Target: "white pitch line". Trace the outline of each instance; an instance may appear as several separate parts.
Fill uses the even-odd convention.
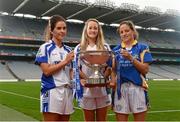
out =
[[[150,111],[147,113],[161,113],[174,112],[180,112],[180,110],[163,110],[161,111]]]
[[[30,99],[38,100],[39,102],[40,99],[33,97],[32,97],[25,95],[15,93],[2,90],[0,90],[0,92],[1,92],[9,94],[18,96],[23,97]],[[76,107],[73,108],[77,109],[81,109],[82,108]]]
[[[148,114],[155,113],[163,113],[176,112],[180,112],[180,110],[163,110],[161,111],[151,111],[147,112]],[[112,114],[108,114],[109,116],[116,115],[114,113]]]
[[[1,92],[14,95],[27,98],[30,99],[38,100],[39,102],[40,99],[33,97],[32,97],[25,95],[15,93],[7,91],[1,90],[0,91]],[[161,111],[150,111],[147,113],[163,113],[176,112],[180,112],[180,110],[163,110]],[[82,110],[80,109],[82,108],[77,107],[73,107],[76,109]],[[108,116],[116,115],[114,113],[112,114],[108,114]]]
[[[39,100],[41,100],[37,98],[24,95],[15,93],[2,90],[0,90],[0,92],[6,93],[14,95],[23,97],[31,99]]]

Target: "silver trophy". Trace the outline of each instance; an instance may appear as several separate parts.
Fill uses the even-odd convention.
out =
[[[112,51],[81,51],[80,54],[80,58],[84,63],[87,66],[92,69],[93,73],[91,76],[89,76],[86,82],[85,86],[89,87],[93,87],[100,86],[98,87],[106,86],[108,83],[106,79],[101,72],[103,68],[104,68],[108,65],[106,63],[107,61],[112,59],[113,55]]]

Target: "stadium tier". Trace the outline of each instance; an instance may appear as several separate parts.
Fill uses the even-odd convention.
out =
[[[0,61],[3,62],[5,61],[5,64],[1,63],[0,74],[1,72],[0,79],[15,79],[19,80],[34,79],[40,79],[41,70],[36,66],[32,63],[39,47],[43,43],[44,43],[43,39],[44,29],[46,28],[47,22],[46,20],[38,19],[33,19],[23,18],[11,16],[0,16],[0,29],[1,27],[0,36]],[[140,41],[149,45],[153,56],[154,61],[149,74],[147,76],[148,79],[180,79],[180,72],[177,67],[179,67],[180,61],[180,34],[177,32],[171,32],[155,31],[143,29],[139,29],[138,31],[140,35],[139,40]],[[75,47],[80,41],[81,35],[84,23],[73,23],[67,22],[68,29],[68,33],[64,41],[68,46]],[[106,41],[112,48],[121,41],[117,32],[117,28],[107,25],[103,25],[102,28],[103,28],[104,36]]]
[[[34,40],[43,40],[43,34],[45,29],[47,25],[47,21],[46,20],[38,19],[30,19],[20,18],[12,16],[0,16],[0,23],[2,23],[1,26],[0,36],[11,36],[13,39],[13,37],[26,38]],[[152,47],[165,48],[175,48],[180,49],[180,34],[176,32],[169,32],[155,31],[142,29],[137,31],[140,33],[140,38],[139,40],[145,43],[146,43]],[[65,41],[78,41],[80,40],[82,31],[84,24],[74,23],[69,23],[68,21],[68,33],[66,39],[69,39]],[[113,45],[117,44],[119,40],[119,36],[118,35],[115,27],[104,25],[103,28],[105,38],[107,43]]]
[[[39,67],[35,65],[34,64],[33,62],[17,61],[13,61],[9,62],[6,62],[9,64],[7,64],[14,74],[20,79],[26,80],[29,79],[33,79],[33,80],[35,79],[39,79],[42,73],[43,72],[41,72]]]
[[[166,66],[168,65],[151,65],[150,70],[150,72],[147,76],[147,78],[152,79],[180,79],[180,70],[177,69],[180,68],[180,66],[170,65]]]
[[[10,80],[14,80],[16,79],[12,76],[14,75],[10,75],[12,74],[8,71],[7,66],[5,63],[6,62],[1,62],[0,65],[0,79],[3,80],[8,80],[6,79]]]
[[[21,61],[6,61],[6,64],[0,63],[0,80],[32,80],[39,80],[41,76],[41,72],[39,67],[33,64],[33,62]],[[146,78],[149,79],[180,79],[180,66],[176,65],[158,65],[152,64],[150,68],[150,72],[148,73]]]

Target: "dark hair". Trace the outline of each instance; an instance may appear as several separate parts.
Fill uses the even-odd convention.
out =
[[[129,26],[132,31],[134,31],[135,35],[134,34],[134,39],[137,40],[139,36],[138,32],[137,31],[133,22],[129,20],[127,21],[122,21],[119,26],[117,30],[118,34],[119,32],[119,28],[120,30],[121,25],[125,24]]]
[[[48,24],[46,28],[45,32],[44,36],[45,34],[45,41],[50,41],[48,40],[52,39],[52,34],[51,33],[54,29],[56,25],[57,22],[62,21],[66,23],[66,21],[62,16],[58,15],[55,15],[51,16],[48,22]]]

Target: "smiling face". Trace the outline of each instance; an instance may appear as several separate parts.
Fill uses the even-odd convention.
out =
[[[102,29],[100,23],[99,25],[99,21],[93,18],[88,19],[85,23],[85,26],[84,26],[82,34],[81,41],[80,43],[81,47],[82,50],[86,50],[87,46],[90,44],[91,46],[95,44],[96,45],[98,50],[103,50],[104,48],[104,37]]]
[[[98,23],[94,21],[89,21],[87,27],[87,34],[88,38],[92,39],[96,39],[98,35]]]
[[[133,41],[134,39],[135,32],[131,29],[129,25],[125,24],[122,24],[119,28],[119,33],[122,41],[125,42]]]
[[[54,39],[55,38],[57,40],[61,40],[65,37],[67,33],[67,29],[66,24],[64,21],[58,21],[55,25],[55,26],[51,33]]]

